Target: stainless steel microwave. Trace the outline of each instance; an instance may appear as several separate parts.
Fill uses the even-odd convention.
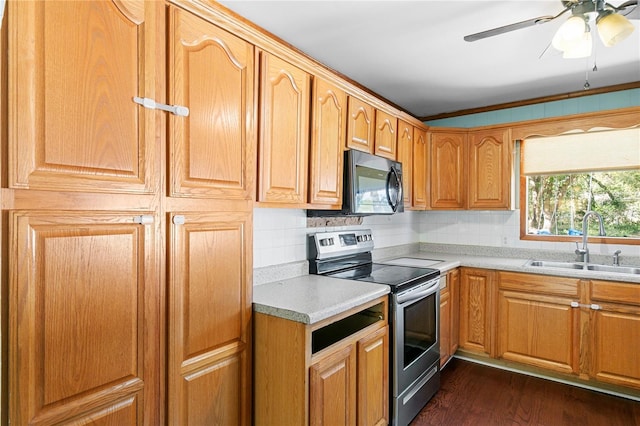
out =
[[[347,150],[345,154],[343,184],[343,201],[341,210],[307,210],[308,216],[329,216],[344,215],[363,216],[381,214],[392,214],[404,211],[403,197],[402,164],[398,162],[356,150]]]

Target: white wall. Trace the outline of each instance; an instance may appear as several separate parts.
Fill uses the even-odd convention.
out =
[[[519,236],[519,211],[445,211],[407,212],[390,216],[373,216],[365,217],[362,225],[357,226],[322,228],[307,228],[306,210],[295,209],[257,208],[254,211],[254,268],[307,260],[307,234],[342,229],[369,228],[373,230],[376,247],[380,248],[419,242],[449,244],[538,249],[573,253],[576,244],[565,242],[520,241]],[[622,264],[625,256],[640,256],[640,246],[622,245],[590,244],[590,252],[594,254],[609,255],[618,249],[622,249]]]
[[[571,253],[575,250],[575,243],[565,242],[547,242],[524,240],[519,239],[520,210],[512,211],[426,211],[421,219],[420,242],[446,244],[474,245],[498,247],[508,247],[530,249],[538,249]],[[594,254],[609,255],[618,249],[622,250],[623,262],[624,264],[624,256],[640,256],[640,245],[589,244],[590,252]]]

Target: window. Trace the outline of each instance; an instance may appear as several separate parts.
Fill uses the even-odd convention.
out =
[[[607,238],[621,238],[628,242],[638,238],[636,243],[640,243],[640,129],[592,132],[559,136],[527,139],[521,142],[521,187],[524,192],[521,197],[522,238],[556,240],[583,235],[583,215],[590,210],[600,213],[603,218]],[[588,231],[591,236],[598,236],[598,223],[594,220],[589,223]]]

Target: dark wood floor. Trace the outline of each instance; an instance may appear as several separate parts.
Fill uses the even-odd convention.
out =
[[[453,359],[442,372],[440,390],[412,422],[410,426],[463,425],[483,426],[488,425],[603,426],[640,426],[640,402],[608,395],[551,381],[523,375],[457,359]]]

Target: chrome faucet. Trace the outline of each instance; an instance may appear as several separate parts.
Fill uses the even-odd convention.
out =
[[[582,248],[579,248],[577,241],[575,253],[583,259],[581,261],[585,263],[585,266],[589,262],[588,235],[588,216],[594,215],[598,219],[599,225],[599,236],[606,236],[603,220],[602,216],[598,213],[594,211],[587,211],[583,217],[582,242]]]

